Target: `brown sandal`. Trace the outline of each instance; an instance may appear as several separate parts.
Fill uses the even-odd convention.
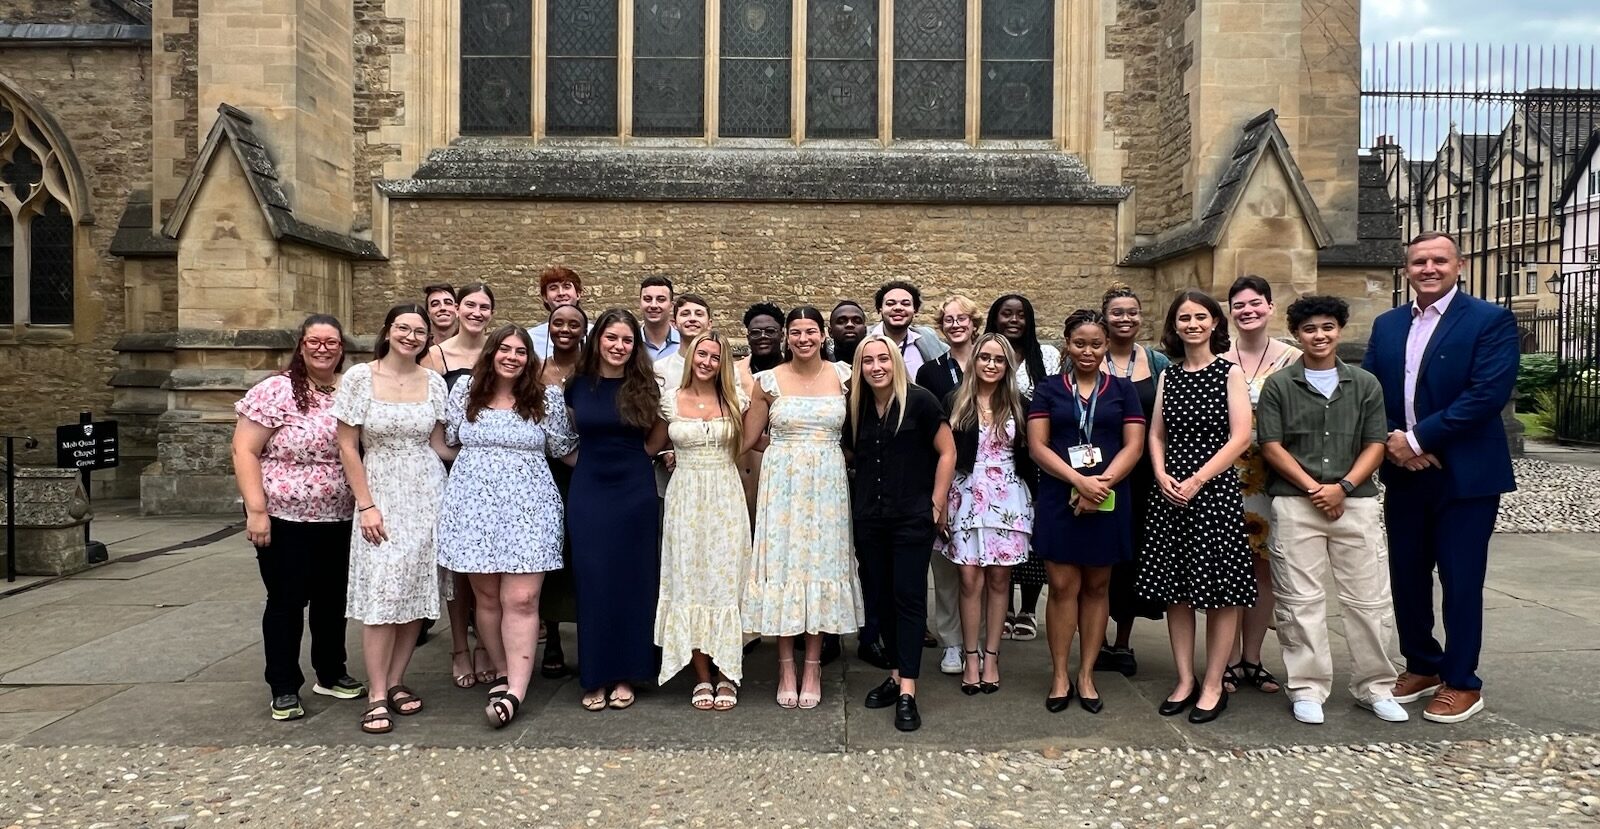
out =
[[[388,702],[380,701],[369,705],[360,721],[361,730],[368,734],[385,734],[393,731],[393,715],[388,709]],[[385,725],[378,727],[372,723],[383,721]],[[380,711],[384,713],[376,713]]]
[[[409,716],[419,713],[423,707],[421,698],[405,685],[394,685],[387,690],[388,703],[394,712],[403,716]],[[414,707],[408,710],[404,706],[415,703]]]

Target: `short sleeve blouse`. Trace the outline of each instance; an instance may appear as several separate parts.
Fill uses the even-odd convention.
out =
[[[260,458],[268,515],[283,520],[312,523],[350,520],[355,502],[343,473],[337,442],[337,424],[332,397],[311,389],[308,410],[302,413],[295,402],[289,377],[277,374],[258,383],[234,406],[238,415],[273,431]]]
[[[1100,449],[1101,461],[1091,470],[1091,474],[1101,474],[1123,447],[1123,426],[1128,423],[1144,423],[1146,419],[1135,386],[1125,378],[1102,373],[1095,400],[1089,440]],[[1029,419],[1047,418],[1050,424],[1050,447],[1063,461],[1068,459],[1070,447],[1084,443],[1085,439],[1079,428],[1079,422],[1087,405],[1078,395],[1073,382],[1063,374],[1047,376],[1040,384],[1030,404]]]

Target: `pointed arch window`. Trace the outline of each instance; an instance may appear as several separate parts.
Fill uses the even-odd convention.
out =
[[[24,104],[0,86],[0,327],[14,331],[24,326],[69,326],[74,322],[76,222],[69,206],[70,202],[61,157]]]

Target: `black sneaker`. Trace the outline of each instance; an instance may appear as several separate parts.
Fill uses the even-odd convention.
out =
[[[352,699],[366,695],[367,690],[365,685],[352,677],[346,675],[327,686],[320,683],[314,684],[313,692],[317,694],[342,699]]]
[[[271,703],[271,715],[274,720],[286,721],[302,718],[305,713],[298,694],[287,694],[274,697]]]

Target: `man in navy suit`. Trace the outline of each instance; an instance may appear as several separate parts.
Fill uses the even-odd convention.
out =
[[[1482,710],[1481,681],[1476,673],[1482,641],[1484,586],[1488,548],[1502,494],[1515,488],[1501,413],[1513,391],[1519,356],[1517,329],[1511,312],[1457,289],[1462,260],[1457,243],[1445,233],[1418,234],[1407,246],[1406,272],[1415,300],[1376,318],[1363,365],[1382,382],[1389,432],[1381,475],[1387,486],[1385,512],[1390,553],[1389,565],[1399,643],[1406,664],[1393,693],[1398,702],[1413,702],[1434,693],[1422,716],[1433,722],[1460,723]],[[1437,568],[1443,590],[1444,647],[1434,638],[1433,572]]]

